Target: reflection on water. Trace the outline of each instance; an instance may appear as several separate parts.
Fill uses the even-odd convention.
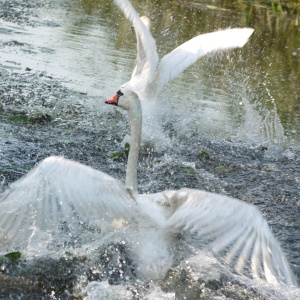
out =
[[[300,116],[300,44],[299,15],[287,15],[265,6],[245,1],[189,1],[132,1],[139,12],[149,16],[153,23],[153,32],[161,57],[180,44],[198,34],[230,27],[255,27],[255,33],[244,48],[223,54],[209,56],[202,59],[166,88],[160,100],[170,105],[181,117],[182,122],[178,129],[185,127],[205,135],[257,143],[266,142],[281,144],[286,142],[284,135],[288,137],[288,143],[299,142]],[[128,22],[110,1],[83,0],[56,11],[56,15],[46,22],[54,25],[35,28],[9,28],[9,25],[2,25],[5,46],[1,52],[3,68],[21,69],[25,67],[41,70],[60,78],[67,84],[85,93],[103,98],[114,93],[118,86],[129,79],[134,64],[136,43]],[[15,41],[23,44],[16,47]]]

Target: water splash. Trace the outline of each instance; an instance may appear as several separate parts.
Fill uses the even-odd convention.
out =
[[[255,88],[248,87],[247,80],[243,86],[241,102],[239,104],[243,112],[242,122],[237,133],[237,138],[255,144],[264,144],[271,147],[282,147],[286,145],[286,138],[284,132],[284,130],[278,115],[274,97],[272,95],[267,85],[267,73],[261,83]],[[259,94],[257,88],[261,90]]]

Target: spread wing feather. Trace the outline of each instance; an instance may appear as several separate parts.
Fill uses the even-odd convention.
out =
[[[256,207],[236,199],[224,196],[196,190],[186,189],[182,189],[172,195],[169,201],[174,212],[167,222],[167,226],[179,229],[189,233],[196,233],[202,238],[208,241],[211,248],[216,255],[223,256],[223,260],[240,273],[250,275],[255,278],[265,279],[270,282],[283,282],[296,285],[296,279],[282,250],[279,244],[273,235],[265,219]]]
[[[135,202],[131,198],[121,182],[101,172],[84,165],[59,157],[49,157],[44,160],[24,177],[13,184],[9,190],[5,193],[0,201],[0,238],[1,250],[25,247],[36,232],[42,233],[47,232],[59,237],[65,233],[69,236],[80,235],[84,232],[91,231],[91,237],[95,238],[95,233],[112,228],[114,220],[122,219],[123,224],[133,220],[137,214]]]
[[[200,35],[195,37],[184,43],[163,57],[159,64],[155,81],[157,93],[169,82],[171,81],[186,69],[196,62],[201,57],[211,52],[235,48],[240,48],[244,46],[253,32],[254,30],[250,28],[236,28],[234,29],[228,29]]]
[[[146,26],[142,21],[137,13],[131,4],[128,0],[114,0],[115,3],[120,9],[124,14],[127,19],[131,21],[135,31],[137,39],[137,54],[136,65],[133,72],[130,82],[130,86],[135,92],[139,92],[141,87],[145,88],[150,80],[154,77],[159,59],[158,57],[156,45],[155,41],[150,32]]]

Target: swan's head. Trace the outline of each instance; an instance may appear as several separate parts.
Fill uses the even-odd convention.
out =
[[[145,16],[141,16],[140,18],[143,23],[150,32],[151,26],[151,22],[149,18]],[[131,26],[131,28],[133,32],[135,31],[134,26]]]
[[[141,16],[143,17],[140,17],[141,21],[142,21],[149,31],[150,31],[151,27],[151,22],[149,18],[145,16]]]
[[[125,88],[121,88],[123,89],[118,90],[116,94],[116,95],[111,98],[106,99],[105,102],[107,104],[118,106],[128,111],[129,111],[132,106],[140,102],[138,95],[133,91],[131,89]]]

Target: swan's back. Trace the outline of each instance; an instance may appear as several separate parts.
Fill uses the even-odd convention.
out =
[[[108,175],[84,165],[59,157],[49,157],[44,160],[24,177],[13,184],[9,190],[5,193],[0,201],[0,243],[2,251],[24,247],[34,239],[45,237],[50,241],[52,239],[58,242],[63,235],[70,237],[74,240],[84,232],[90,232],[91,238],[95,239],[97,235],[126,223],[134,218],[136,214],[133,201],[122,183]]]

